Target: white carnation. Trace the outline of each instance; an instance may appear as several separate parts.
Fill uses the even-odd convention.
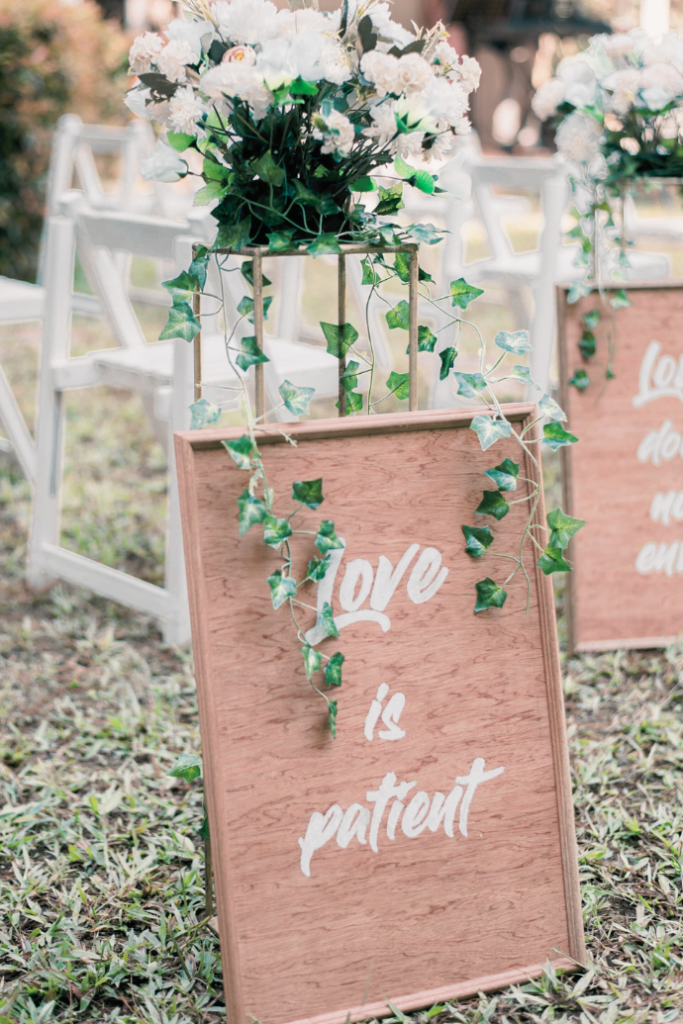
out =
[[[423,145],[425,135],[425,131],[417,131],[406,134],[400,134],[396,140],[396,154],[404,159],[408,159],[418,157],[422,155]]]
[[[224,0],[212,6],[222,35],[236,43],[247,43],[252,45],[272,39],[278,35],[277,8],[270,0],[233,0],[229,3]]]
[[[441,40],[436,46],[434,52],[434,63],[446,71],[458,64],[458,55],[454,48],[445,40]]]
[[[415,40],[415,35],[392,20],[388,3],[383,2],[375,4],[368,10],[368,14],[375,29],[382,37],[402,48]]]
[[[576,162],[589,164],[599,151],[601,139],[601,128],[594,118],[579,111],[574,111],[559,125],[556,135],[556,142],[558,149],[567,159]]]
[[[559,105],[563,102],[565,87],[563,82],[558,78],[552,78],[541,85],[535,94],[532,100],[532,108],[537,117],[542,121],[556,113]]]
[[[434,123],[434,118],[453,127],[459,125],[468,108],[468,98],[467,94],[459,82],[452,82],[442,78],[433,78],[425,96],[427,107]]]
[[[273,98],[271,93],[265,85],[261,76],[254,65],[236,61],[218,65],[204,73],[200,81],[200,90],[212,99],[219,99],[224,96],[241,99],[252,107],[254,119],[258,121],[264,117],[267,109]]]
[[[131,47],[129,53],[130,70],[132,74],[139,75],[149,72],[163,46],[163,40],[159,34],[152,32],[146,32],[136,38]]]
[[[396,79],[396,68],[399,60],[392,55],[381,53],[375,49],[363,54],[360,65],[362,73],[367,80],[375,85],[378,95],[382,96],[395,91]]]
[[[325,80],[333,84],[341,85],[352,77],[353,71],[347,53],[341,45],[333,41],[329,41],[324,46],[320,55],[320,64]]]
[[[433,77],[432,69],[426,61],[417,53],[412,53],[398,58],[395,70],[394,88],[390,91],[397,93],[404,92],[408,94],[422,92],[426,89]]]
[[[143,119],[160,123],[165,123],[169,113],[170,106],[168,102],[156,103],[151,101],[151,90],[147,88],[135,88],[128,91],[124,98],[124,103],[134,115]]]
[[[442,161],[451,156],[453,150],[454,140],[453,136],[451,132],[445,132],[438,135],[429,149],[425,151],[424,155],[427,160],[431,162]]]
[[[602,80],[601,86],[608,94],[605,100],[605,109],[619,115],[626,115],[633,105],[636,94],[641,86],[641,70],[636,67],[614,71]]]
[[[372,125],[363,129],[363,135],[376,141],[378,148],[383,149],[389,145],[398,131],[395,117],[396,105],[396,100],[389,100],[374,105],[369,110],[372,120]]]
[[[197,59],[190,45],[185,40],[172,40],[162,49],[156,59],[157,68],[169,81],[181,83],[186,82],[186,65],[195,63]]]
[[[321,154],[330,154],[336,152],[346,154],[350,151],[355,139],[355,133],[353,125],[345,115],[338,111],[333,110],[323,118],[319,115],[316,119],[316,125],[313,131],[313,137],[318,140],[324,140],[321,149]]]
[[[162,140],[158,140],[153,154],[140,162],[140,173],[145,180],[157,180],[169,183],[177,181],[186,174],[188,169],[187,165],[178,152]]]
[[[564,85],[564,100],[576,107],[584,107],[594,103],[597,89],[597,77],[589,62],[580,55],[566,58],[558,65],[557,75]]]
[[[481,68],[478,62],[475,58],[466,55],[461,58],[460,63],[457,68],[454,68],[451,77],[456,74],[462,85],[468,93],[478,89],[481,77]]]
[[[198,128],[197,122],[201,119],[206,110],[205,106],[199,97],[197,97],[192,87],[188,85],[176,91],[169,104],[168,127],[173,131],[195,136]]]

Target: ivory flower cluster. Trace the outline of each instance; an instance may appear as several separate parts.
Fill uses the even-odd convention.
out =
[[[670,31],[659,41],[653,41],[640,28],[627,33],[594,36],[587,50],[564,60],[558,66],[556,76],[540,87],[533,100],[533,110],[543,120],[560,117],[556,138],[558,148],[569,160],[593,166],[593,173],[605,178],[611,166],[618,166],[621,176],[664,173],[657,165],[675,155],[680,143],[683,101],[683,40],[676,31]]]
[[[222,196],[218,183],[250,179],[264,181],[272,207],[273,188],[290,193],[281,210],[296,202],[296,181],[308,192],[326,192],[325,221],[346,207],[352,182],[397,157],[417,157],[429,161],[447,157],[455,136],[469,131],[469,96],[479,83],[480,69],[475,59],[457,54],[448,43],[443,27],[412,32],[392,20],[388,3],[377,0],[346,0],[341,8],[331,13],[317,10],[317,0],[303,0],[304,7],[278,10],[270,0],[185,0],[185,18],[172,21],[164,35],[150,31],[137,38],[130,49],[130,73],[140,79],[127,95],[126,104],[137,115],[163,125],[169,133],[143,168],[146,176],[170,181],[187,172],[184,148],[195,148],[205,157],[204,174],[211,200]],[[278,227],[278,217],[272,210],[269,227]]]

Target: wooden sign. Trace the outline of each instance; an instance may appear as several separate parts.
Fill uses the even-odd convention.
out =
[[[683,534],[679,525],[683,519],[683,339],[680,332],[683,314],[683,284],[627,284],[632,306],[613,310],[609,301],[615,290],[606,291],[604,303],[597,292],[568,306],[565,289],[559,289],[559,336],[561,375],[561,403],[568,416],[569,428],[581,442],[563,450],[565,511],[587,522],[571,541],[569,556],[576,568],[568,577],[568,611],[570,646],[577,651],[660,647],[675,640],[683,628]],[[601,313],[600,322],[590,332],[595,339],[596,354],[585,361],[578,346],[594,309]],[[573,379],[581,382],[583,370],[591,382],[582,390],[569,382]],[[615,378],[606,380],[605,371],[609,362]]]
[[[506,457],[521,458],[513,438],[482,454],[468,410],[305,422],[286,426],[295,448],[273,427],[258,436],[269,485],[287,501],[294,481],[323,477],[324,506],[296,514],[301,529],[316,530],[321,518],[330,518],[346,547],[323,581],[341,636],[321,644],[330,656],[340,646],[345,654],[335,740],[328,731],[325,703],[307,683],[288,607],[273,610],[266,579],[282,562],[254,528],[238,538],[236,500],[247,480],[219,444],[242,430],[189,432],[176,436],[209,819],[212,839],[223,963],[230,1022],[342,1024],[393,1013],[388,1002],[406,1011],[539,975],[548,960],[567,968],[584,955],[572,806],[551,583],[532,567],[530,609],[521,572],[510,586],[506,606],[474,615],[475,582],[490,574],[502,579],[509,562],[491,557],[487,565],[465,554],[461,524],[472,524],[485,479],[481,473]],[[517,504],[495,531],[499,551],[517,550],[526,506]],[[525,404],[507,413],[519,424],[531,423],[534,407]],[[312,536],[302,564],[316,553]],[[534,478],[530,459],[519,475]],[[307,603],[320,601],[312,584]]]

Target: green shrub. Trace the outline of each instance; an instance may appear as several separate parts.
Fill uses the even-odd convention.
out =
[[[96,4],[90,0],[76,6],[64,6],[57,0],[0,0],[0,274],[35,281],[41,232],[46,181],[52,135],[58,118],[66,112],[77,112],[86,122],[122,121],[122,97],[127,85],[124,70],[127,41],[116,23],[104,21]]]

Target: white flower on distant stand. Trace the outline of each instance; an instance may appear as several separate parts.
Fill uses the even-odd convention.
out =
[[[140,173],[145,180],[156,180],[169,183],[176,181],[187,174],[188,166],[177,151],[162,140],[158,140],[153,154],[140,162]]]
[[[187,21],[183,19],[175,19],[170,22],[165,34],[170,41],[178,41],[187,43],[193,51],[196,60],[200,59],[203,53],[207,52],[215,35],[214,25],[210,22],[201,20]]]
[[[371,6],[367,12],[374,28],[382,37],[402,48],[414,41],[415,35],[398,24],[391,18],[390,7],[388,3],[382,2]]]
[[[564,100],[576,107],[585,107],[594,103],[598,84],[596,74],[589,62],[580,55],[566,58],[558,65],[557,76],[564,84]]]
[[[557,130],[556,137],[556,142],[558,149],[567,159],[576,162],[589,164],[599,151],[601,139],[601,128],[594,118],[579,111],[574,111],[562,121]]]
[[[172,131],[197,136],[198,123],[206,110],[205,106],[189,85],[176,91],[169,104],[168,126]]]
[[[189,43],[183,40],[173,40],[164,47],[156,58],[156,64],[159,72],[172,82],[182,83],[186,82],[186,65],[195,63],[197,59]]]
[[[159,34],[152,32],[146,32],[134,40],[129,52],[130,73],[138,75],[150,72],[151,68],[163,46],[163,40]]]
[[[229,3],[222,0],[213,6],[213,12],[217,20],[219,28],[223,37],[235,43],[242,43],[254,45],[278,37],[277,7],[269,0],[233,0]]]
[[[641,70],[637,68],[629,68],[615,71],[603,78],[601,83],[602,87],[608,94],[605,100],[605,109],[619,115],[626,115],[633,105],[637,93],[641,85]]]
[[[565,87],[563,82],[558,78],[552,78],[542,84],[533,96],[532,103],[532,108],[537,117],[543,122],[557,112],[557,109],[564,99],[564,93]]]
[[[170,107],[168,102],[155,103],[151,101],[151,90],[147,88],[133,88],[127,92],[124,98],[124,103],[134,115],[143,119],[164,124],[168,116]]]
[[[265,85],[261,76],[255,67],[242,62],[230,62],[211,68],[200,79],[200,90],[212,99],[219,99],[225,96],[231,98],[239,98],[251,106],[255,120],[261,120],[273,99],[272,94]]]
[[[665,34],[660,43],[656,44],[646,41],[642,51],[642,61],[644,65],[649,66],[654,64],[665,63],[671,65],[683,73],[683,40],[676,31],[672,30]]]
[[[347,154],[353,145],[355,138],[355,133],[353,125],[345,115],[333,109],[330,113],[324,116],[318,115],[314,121],[313,137],[317,140],[324,140],[321,149],[321,154],[330,154],[336,152]]]
[[[629,33],[615,33],[611,35],[607,34],[597,37],[600,41],[609,57],[616,58],[628,55],[634,53],[634,39]]]
[[[652,110],[660,110],[666,106],[683,93],[683,77],[677,69],[671,65],[662,63],[655,63],[643,69],[640,74],[641,82],[640,94],[646,106]]]

